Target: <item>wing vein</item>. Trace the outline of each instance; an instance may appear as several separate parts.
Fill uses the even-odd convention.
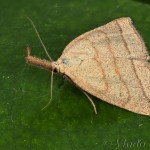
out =
[[[140,86],[143,94],[145,97],[146,98],[149,100],[150,100],[147,96],[146,91],[145,93],[144,88],[140,79],[138,75],[136,70],[135,65],[132,59],[131,60],[131,64],[136,77],[136,79],[137,79]],[[123,40],[125,48],[126,48],[129,54],[131,53],[128,47],[128,45],[123,35],[123,31],[120,25],[117,21],[116,19],[116,22],[119,28],[120,28],[122,40]],[[138,36],[136,32],[135,32],[137,36]],[[136,30],[134,29],[133,29],[134,31]],[[130,25],[132,28],[131,24]],[[140,39],[139,36],[138,38]],[[142,48],[143,48],[143,47],[142,46]]]
[[[115,70],[116,73],[119,78],[119,79],[124,85],[126,89],[128,94],[127,98],[127,102],[131,99],[131,95],[129,89],[126,84],[126,83],[122,77],[121,73],[120,72],[119,68],[117,64],[117,61],[114,55],[111,45],[111,41],[108,36],[106,32],[105,34],[105,32],[100,30],[100,32],[104,33],[107,40],[108,45],[108,49],[111,54],[112,54],[113,58],[113,62]]]

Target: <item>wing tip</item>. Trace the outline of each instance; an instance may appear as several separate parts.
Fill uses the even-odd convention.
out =
[[[123,21],[123,20],[126,21],[130,21],[128,22],[132,23],[132,19],[129,17],[122,17],[114,20]]]

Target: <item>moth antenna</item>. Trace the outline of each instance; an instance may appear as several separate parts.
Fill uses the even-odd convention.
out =
[[[51,75],[51,82],[50,86],[51,84],[50,95],[50,99],[48,103],[45,105],[47,106],[45,106],[41,109],[42,111],[49,106],[52,100],[52,95],[53,83],[53,74],[54,70],[52,68]]]
[[[43,47],[46,54],[52,63],[52,61],[53,61],[49,54],[48,53],[48,52],[39,34],[37,30],[35,25],[31,19],[31,17],[30,19],[27,15],[26,17],[31,23],[33,27],[38,38]]]
[[[93,101],[88,94],[84,91],[82,91],[89,100],[91,103],[94,109],[95,114],[97,114],[97,110],[95,105]]]

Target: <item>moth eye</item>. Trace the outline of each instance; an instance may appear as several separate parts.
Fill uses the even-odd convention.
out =
[[[62,62],[65,66],[66,65],[68,64],[68,59],[64,58],[63,57]]]

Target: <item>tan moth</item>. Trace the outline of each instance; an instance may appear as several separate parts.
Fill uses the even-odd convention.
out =
[[[107,24],[85,33],[81,35],[68,44],[60,57],[57,61],[53,61],[48,54],[46,49],[31,19],[29,19],[34,27],[38,37],[43,46],[45,51],[49,57],[50,61],[44,60],[34,57],[30,55],[30,50],[31,49],[27,48],[27,55],[26,59],[28,63],[33,65],[38,66],[49,71],[60,73],[64,75],[78,87],[81,89],[91,102],[94,107],[95,113],[97,113],[95,106],[93,102],[87,93],[88,93],[109,103],[125,109],[136,113],[150,116],[150,63],[148,62],[149,56],[145,46],[144,42],[139,34],[133,25],[130,18],[120,18],[107,23]]]

